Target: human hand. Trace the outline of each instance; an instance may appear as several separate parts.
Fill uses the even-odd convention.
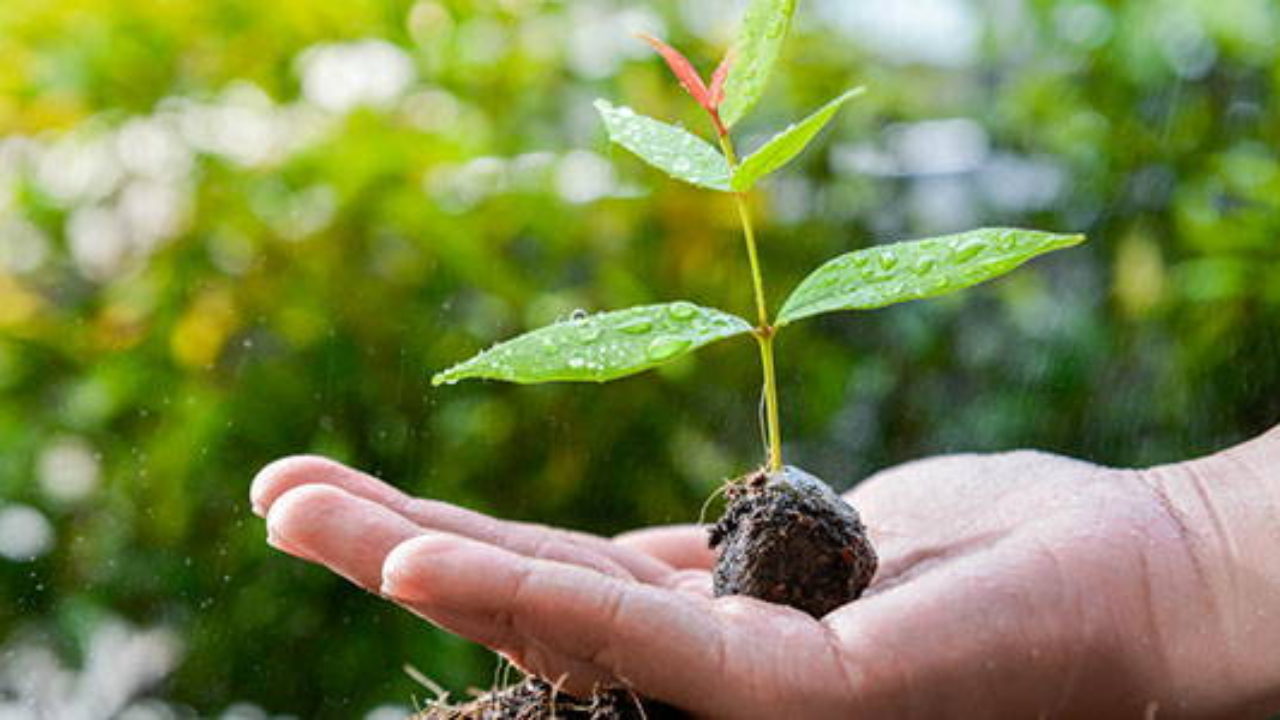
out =
[[[1280,605],[1280,565],[1272,558],[1280,532],[1268,509],[1280,507],[1280,431],[1265,438],[1206,460],[1143,471],[1112,470],[1040,453],[950,456],[913,463],[878,474],[851,493],[881,554],[880,571],[865,597],[816,621],[803,613],[744,597],[711,599],[705,532],[694,526],[648,530],[611,540],[532,525],[505,522],[437,502],[413,499],[372,478],[319,458],[293,458],[273,464],[260,473],[253,486],[254,509],[267,518],[271,542],[287,552],[318,562],[451,631],[485,644],[527,669],[583,692],[600,682],[628,684],[641,694],[707,717],[1068,717],[1219,716],[1261,711],[1276,699],[1280,626],[1260,614]]]

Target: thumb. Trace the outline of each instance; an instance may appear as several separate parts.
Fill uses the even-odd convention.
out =
[[[1222,475],[1225,481],[1241,481],[1256,480],[1275,484],[1280,483],[1280,425],[1276,425],[1259,436],[1208,456],[1176,464],[1181,469],[1203,474]]]
[[[1277,668],[1280,664],[1280,626],[1258,622],[1259,608],[1274,607],[1280,602],[1280,556],[1273,550],[1280,545],[1280,425],[1253,439],[1206,457],[1149,469],[1143,473],[1177,523],[1184,539],[1184,547],[1201,573],[1203,587],[1218,609],[1216,627],[1228,655],[1225,661],[1207,652],[1196,654],[1187,674],[1192,678],[1213,676],[1218,667],[1233,667],[1230,680],[1214,689],[1220,694],[1237,697],[1266,697],[1276,701]]]

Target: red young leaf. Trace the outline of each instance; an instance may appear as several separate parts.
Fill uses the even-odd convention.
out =
[[[710,97],[707,87],[695,69],[686,57],[674,48],[657,38],[645,33],[638,33],[637,36],[653,47],[664,59],[680,83],[699,105],[709,110],[713,107],[710,103]]]
[[[725,94],[724,88],[733,62],[733,52],[732,47],[725,55],[721,62],[712,75],[708,93],[711,109],[718,109],[724,100]]]

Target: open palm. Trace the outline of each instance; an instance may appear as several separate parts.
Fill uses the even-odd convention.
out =
[[[705,530],[691,526],[654,528],[611,539],[540,526],[502,521],[440,502],[409,497],[375,479],[319,457],[290,458],[267,466],[253,483],[254,508],[267,518],[271,543],[287,552],[319,563],[446,629],[500,651],[518,665],[582,693],[598,683],[627,684],[640,693],[704,717],[1121,717],[1211,715],[1239,712],[1264,698],[1244,696],[1219,669],[1234,638],[1201,630],[1224,616],[1182,517],[1171,505],[1160,471],[1118,471],[1043,453],[945,456],[894,468],[861,484],[848,498],[862,513],[882,559],[879,572],[864,598],[816,620],[801,612],[741,597],[711,598]]]

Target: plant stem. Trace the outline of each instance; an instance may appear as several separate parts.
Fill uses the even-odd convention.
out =
[[[773,347],[775,329],[770,322],[766,303],[754,229],[746,199],[746,194],[742,192],[732,192],[741,223],[751,272],[756,307],[759,324],[754,333],[760,349],[764,384],[768,446],[767,470],[776,471],[782,469],[781,436],[778,396]],[[721,147],[731,170],[737,167],[738,161],[731,139],[727,132],[720,131],[718,135]]]
[[[764,386],[769,443],[769,453],[767,466],[770,471],[782,470],[781,439],[777,385],[775,376],[772,327],[768,333],[760,333],[756,335],[760,349],[764,376]]]

